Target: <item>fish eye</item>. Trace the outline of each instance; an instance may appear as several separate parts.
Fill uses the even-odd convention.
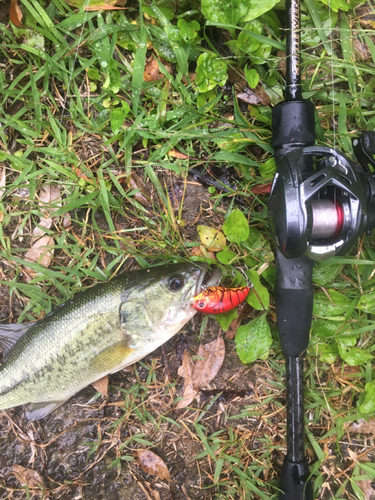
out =
[[[205,303],[203,302],[199,302],[198,305],[199,308],[202,309],[205,307]]]
[[[183,277],[175,277],[171,278],[168,284],[169,287],[172,292],[176,292],[182,289],[185,283],[185,281]]]

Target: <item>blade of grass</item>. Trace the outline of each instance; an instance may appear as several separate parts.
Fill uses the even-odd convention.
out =
[[[132,109],[135,118],[138,114],[139,103],[140,99],[140,95],[143,85],[143,76],[145,65],[146,60],[147,44],[147,33],[146,29],[144,25],[142,9],[142,0],[139,1],[140,17],[140,26],[139,41],[137,49],[135,53],[134,58],[132,81]]]

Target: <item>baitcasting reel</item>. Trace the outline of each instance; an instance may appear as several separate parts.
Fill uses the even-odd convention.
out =
[[[375,132],[363,132],[359,138],[353,139],[353,149],[361,167],[348,159],[344,154],[331,148],[316,146],[300,147],[296,149],[280,148],[275,153],[278,168],[272,187],[269,209],[271,228],[276,244],[283,255],[288,259],[305,255],[317,262],[339,254],[347,253],[360,235],[371,231],[375,226],[375,161],[373,156],[375,152]]]

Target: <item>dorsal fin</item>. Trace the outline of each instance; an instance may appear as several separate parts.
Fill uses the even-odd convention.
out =
[[[0,348],[3,354],[3,361],[5,361],[9,352],[18,340],[34,325],[35,325],[36,321],[22,324],[4,324],[0,325]]]

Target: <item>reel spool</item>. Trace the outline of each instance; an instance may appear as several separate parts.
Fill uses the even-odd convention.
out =
[[[299,257],[305,255],[315,261],[319,261],[348,252],[358,237],[366,231],[370,232],[375,225],[375,175],[369,172],[369,164],[375,167],[375,163],[368,148],[360,147],[362,137],[355,139],[358,159],[364,158],[366,162],[366,170],[353,163],[342,153],[331,148],[316,146],[303,147],[278,155],[278,169],[272,187],[269,208],[270,222],[275,241],[282,254],[287,258]],[[375,132],[365,132],[367,143],[372,144],[375,153]]]

